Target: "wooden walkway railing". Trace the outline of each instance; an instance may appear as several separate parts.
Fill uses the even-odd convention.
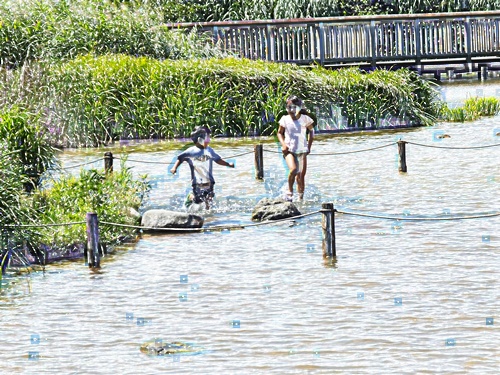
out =
[[[319,18],[259,21],[234,21],[222,22],[169,24],[170,27],[192,28],[197,27],[200,32],[209,32],[224,50],[233,52],[241,57],[279,62],[302,64],[318,63],[324,66],[363,65],[376,66],[385,65],[417,66],[422,64],[477,63],[500,61],[500,11],[472,12],[429,14]]]

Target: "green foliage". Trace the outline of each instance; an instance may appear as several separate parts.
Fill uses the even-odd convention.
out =
[[[97,54],[122,53],[138,56],[148,56],[160,59],[171,59],[215,56],[221,53],[216,49],[209,46],[205,37],[197,35],[195,31],[170,30],[162,26],[163,16],[156,8],[131,4],[85,0],[76,1],[64,0],[27,0],[22,2],[12,1],[0,1],[0,65],[8,67],[21,67],[26,61],[39,60],[70,59],[82,54],[91,53]]]
[[[47,128],[41,125],[37,116],[34,116],[15,107],[0,112],[0,139],[4,140],[7,151],[13,153],[15,158],[20,164],[22,168],[19,173],[30,178],[31,182],[34,186],[38,185],[41,175],[46,171],[57,165],[56,153],[56,149],[49,144],[48,137],[49,136]],[[27,191],[31,189],[28,184],[26,185]]]
[[[17,152],[9,150],[5,142],[0,141],[0,225],[24,224],[28,222],[33,213],[26,202],[26,198],[23,194],[23,185],[28,182],[27,177],[23,175],[23,169],[17,157]]]
[[[238,0],[193,0],[189,1],[167,0],[142,0],[138,4],[154,7],[161,9],[166,22],[193,22],[242,20],[276,19],[343,16],[385,14],[405,14],[439,12],[475,11],[488,10],[494,10],[499,8],[498,0],[445,0],[437,2],[429,0],[362,0],[358,1],[348,0]]]
[[[447,106],[444,107],[441,114],[441,119],[445,121],[454,122],[458,122],[473,121],[484,116],[494,116],[500,113],[500,100],[494,97],[484,98],[474,97],[466,100],[463,107],[450,108]]]
[[[269,135],[277,129],[276,116],[283,109],[285,98],[293,93],[303,97],[310,108],[321,114],[329,111],[330,104],[340,106],[351,124],[369,121],[376,125],[378,119],[388,115],[407,118],[417,124],[430,124],[438,112],[437,100],[434,88],[416,74],[405,69],[393,72],[381,70],[365,74],[354,68],[336,71],[330,71],[319,67],[309,70],[292,65],[232,58],[223,59],[164,61],[120,55],[99,56],[82,56],[70,62],[54,65],[43,74],[47,80],[37,93],[42,92],[43,103],[27,100],[25,105],[35,105],[31,111],[38,112],[50,107],[41,117],[53,129],[52,140],[64,146],[92,146],[127,138],[170,138],[188,135],[195,126],[209,125],[215,134],[230,136],[243,136],[256,134]]]
[[[148,187],[144,179],[138,180],[134,179],[130,171],[122,162],[121,170],[106,177],[103,171],[93,170],[82,170],[79,176],[64,176],[54,182],[52,188],[42,191],[37,191],[33,198],[35,208],[38,214],[38,221],[43,224],[79,222],[84,221],[87,213],[92,212],[97,213],[99,221],[103,221],[120,224],[137,225],[137,218],[130,216],[129,207],[137,210]],[[84,243],[86,238],[85,225],[73,225],[69,226],[50,227],[41,229],[39,242],[50,246],[63,248],[71,244]],[[137,231],[133,229],[100,224],[99,228],[101,241],[108,243],[115,243]]]

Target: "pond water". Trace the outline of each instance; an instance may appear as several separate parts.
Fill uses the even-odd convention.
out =
[[[333,261],[323,261],[319,213],[296,221],[223,232],[143,236],[137,243],[122,247],[102,260],[102,269],[96,273],[84,266],[83,260],[50,265],[44,273],[4,278],[0,292],[1,373],[10,374],[183,374],[333,374],[426,374],[447,373],[498,374],[500,369],[499,292],[500,265],[499,240],[500,217],[441,221],[399,221],[336,214],[337,256]],[[337,209],[374,214],[443,217],[489,213],[500,210],[500,147],[466,150],[407,145],[408,174],[398,173],[396,144],[372,151],[342,155],[310,155],[305,201],[297,205],[303,213],[318,211],[322,202],[333,202]],[[253,153],[235,157],[236,169],[215,166],[217,205],[205,215],[205,226],[250,222],[250,214],[256,199],[278,195],[287,175],[280,154],[264,152],[265,181],[254,180]],[[365,149],[392,143],[399,139],[434,146],[467,147],[499,143],[499,117],[463,124],[439,124],[432,128],[321,136],[315,141],[313,153],[330,153]],[[128,165],[137,175],[147,173],[156,183],[143,209],[158,207],[180,210],[189,182],[187,165],[182,165],[176,178],[166,176],[167,167],[182,144],[178,142],[160,142],[155,144],[112,149],[116,158],[129,153]],[[140,352],[141,343],[156,339],[191,343],[204,349],[197,355],[150,357]],[[500,83],[490,82],[443,85],[449,102],[459,102],[481,89],[486,96],[496,95]],[[211,146],[226,158],[252,150],[253,144],[262,141],[266,150],[277,151],[274,140],[225,141],[214,139]],[[103,150],[69,151],[61,155],[65,167],[102,157]],[[449,134],[451,138],[437,139],[439,133]]]

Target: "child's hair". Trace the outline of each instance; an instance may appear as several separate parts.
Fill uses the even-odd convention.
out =
[[[302,107],[303,103],[301,99],[295,95],[293,95],[287,98],[287,102],[290,101],[295,105]]]
[[[211,133],[209,128],[205,126],[199,126],[195,128],[191,134],[191,138],[194,144],[195,143],[196,144],[197,143],[199,138],[205,138],[208,133],[208,135]]]

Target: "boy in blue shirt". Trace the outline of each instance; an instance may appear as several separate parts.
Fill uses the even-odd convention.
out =
[[[234,164],[225,161],[208,145],[210,141],[210,130],[204,126],[196,128],[191,134],[191,138],[195,144],[177,156],[177,160],[171,170],[171,174],[175,174],[179,165],[185,161],[189,164],[191,172],[191,179],[193,190],[188,196],[185,204],[188,207],[194,203],[199,204],[204,202],[207,210],[214,196],[214,186],[215,182],[212,172],[213,161],[217,164],[234,168]]]

